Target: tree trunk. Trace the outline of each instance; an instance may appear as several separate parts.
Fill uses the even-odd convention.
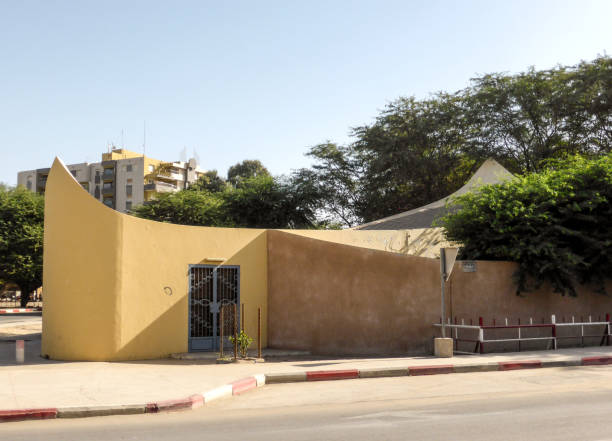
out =
[[[21,286],[20,287],[21,291],[20,304],[21,308],[25,308],[30,299],[31,294],[33,290],[29,287],[21,288]]]

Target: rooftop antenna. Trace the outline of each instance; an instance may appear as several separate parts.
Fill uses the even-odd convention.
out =
[[[200,163],[200,159],[199,156],[196,151],[194,147],[193,152],[193,156],[195,160],[197,165],[201,164]]]

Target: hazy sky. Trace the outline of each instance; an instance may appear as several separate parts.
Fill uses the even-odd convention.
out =
[[[244,159],[259,159],[276,175],[310,164],[304,154],[308,147],[327,140],[347,142],[350,128],[370,122],[388,102],[402,95],[422,97],[439,90],[453,91],[465,87],[472,76],[495,71],[518,72],[530,66],[545,68],[592,59],[612,48],[612,1],[513,0],[463,1],[252,1],[54,1],[0,0],[0,181],[15,185],[17,171],[49,166],[56,154],[67,163],[98,161],[110,142],[124,147],[141,152],[143,148],[143,124],[146,120],[146,154],[163,160],[179,160],[182,149],[199,154],[202,168],[219,170],[224,176],[229,166]]]

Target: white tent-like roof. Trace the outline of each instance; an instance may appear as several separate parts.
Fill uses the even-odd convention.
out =
[[[513,178],[513,175],[496,161],[493,159],[487,159],[474,174],[465,185],[455,192],[444,198],[424,206],[395,215],[354,227],[354,229],[363,230],[402,230],[409,229],[430,228],[434,220],[446,213],[446,204],[449,199],[462,195],[477,188],[482,185],[499,183]]]

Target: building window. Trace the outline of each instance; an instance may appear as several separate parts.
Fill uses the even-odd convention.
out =
[[[85,190],[89,191],[89,184],[88,182],[84,182],[80,184],[82,185],[82,186]]]
[[[97,199],[101,198],[100,197],[100,189],[99,185],[96,185],[95,188],[94,193],[94,197]]]
[[[103,174],[104,177],[112,177],[114,174],[114,169],[112,168],[105,168]]]
[[[71,173],[73,176],[74,177],[76,178],[77,174],[77,170],[72,170]]]
[[[112,182],[107,182],[103,183],[103,190],[112,190],[113,186]]]
[[[126,201],[126,207],[125,205],[126,210],[131,210],[132,208],[132,201]]]
[[[103,203],[107,206],[111,208],[113,208],[113,198],[104,198],[103,201]]]
[[[32,181],[30,180],[28,180],[26,184],[26,186],[28,190],[32,190]]]
[[[126,194],[127,196],[131,196],[132,194],[132,185],[126,185]]]
[[[132,172],[132,164],[128,164],[127,166],[126,164],[126,172]]]

